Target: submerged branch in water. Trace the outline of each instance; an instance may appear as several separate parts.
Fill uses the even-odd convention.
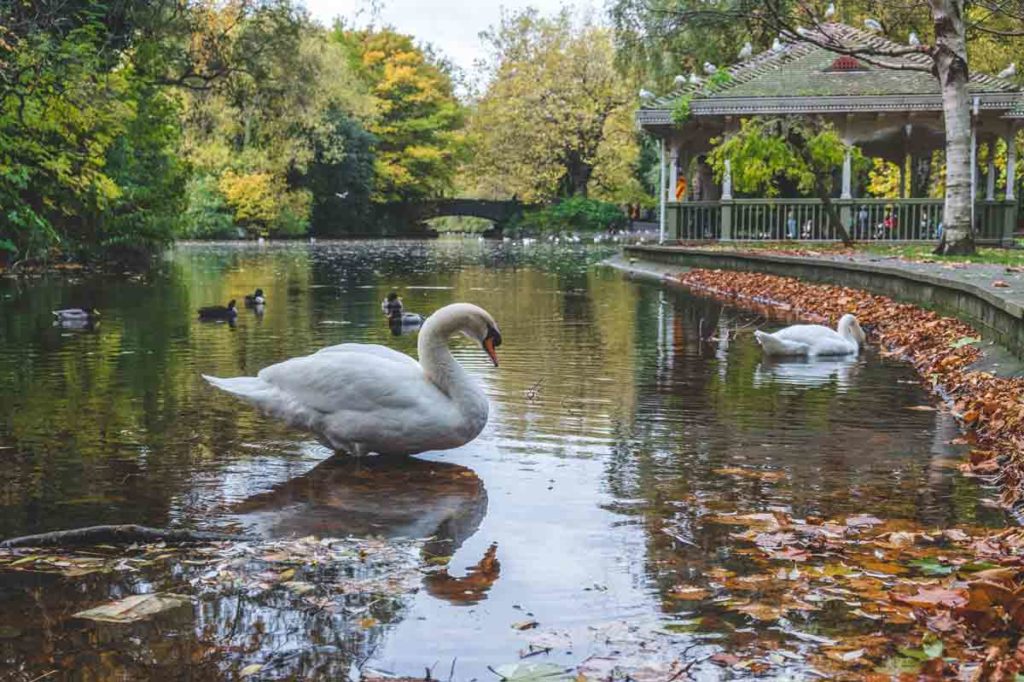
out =
[[[166,542],[173,543],[203,542],[250,539],[244,536],[212,532],[195,531],[180,529],[155,528],[132,524],[122,525],[102,525],[55,531],[7,539],[0,542],[0,548],[86,545],[104,543]]]

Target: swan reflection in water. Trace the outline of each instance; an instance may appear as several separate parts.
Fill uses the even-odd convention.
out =
[[[451,557],[464,541],[475,533],[486,513],[488,500],[483,482],[471,469],[456,464],[428,461],[411,457],[376,457],[354,458],[336,455],[321,462],[307,473],[240,502],[233,510],[238,520],[256,534],[268,537],[281,537],[314,535],[320,537],[373,536],[413,538],[429,538],[423,549],[424,558],[436,560]],[[457,604],[472,604],[484,599],[500,572],[496,545],[492,545],[476,565],[468,569],[465,577],[452,577],[447,566],[424,577],[424,588],[432,596]]]
[[[811,360],[800,358],[764,358],[754,371],[753,386],[760,387],[775,384],[784,384],[807,388],[834,386],[842,393],[850,388],[861,363],[855,355],[832,358],[820,358]]]

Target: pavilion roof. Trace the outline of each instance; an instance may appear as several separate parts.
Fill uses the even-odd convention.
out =
[[[909,54],[896,57],[844,57],[826,48],[807,41],[791,40],[783,43],[780,50],[768,50],[727,68],[728,79],[705,78],[700,84],[687,83],[668,94],[645,103],[638,114],[639,123],[670,123],[673,106],[684,96],[689,96],[691,111],[693,115],[760,113],[768,105],[770,111],[785,111],[803,101],[802,111],[817,106],[826,111],[843,111],[930,108],[941,102],[939,85],[933,75],[924,71],[890,68],[869,63],[866,59],[908,67],[930,67],[932,61],[927,55]],[[832,42],[846,48],[907,49],[901,45],[881,36],[843,24],[829,23],[816,28],[812,35],[820,42]],[[973,94],[985,94],[986,104],[1012,110],[1015,105],[1024,117],[1024,101],[1016,84],[1008,80],[982,73],[971,73],[968,87]]]

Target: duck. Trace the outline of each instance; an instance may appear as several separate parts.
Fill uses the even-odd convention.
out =
[[[754,332],[756,339],[768,356],[802,356],[806,357],[856,355],[867,338],[856,317],[851,314],[845,314],[840,319],[836,330],[822,325],[794,325],[773,333],[767,333],[759,330]]]
[[[418,361],[403,353],[377,344],[346,343],[325,348],[306,356],[289,359],[262,369],[255,377],[223,378],[201,375],[212,386],[247,401],[266,414],[313,433],[327,447],[359,457],[369,455],[409,455],[461,446],[475,439],[487,423],[489,404],[481,387],[454,358],[447,344],[450,338],[460,333],[479,343],[496,368],[499,364],[495,349],[503,342],[496,320],[482,308],[470,303],[453,303],[429,315],[417,340]]]
[[[69,308],[51,311],[54,317],[57,322],[83,322],[96,320],[101,317],[99,311],[94,308]]]
[[[400,313],[389,315],[388,320],[390,324],[400,324],[404,326],[415,325],[421,325],[426,319],[423,315],[415,313],[405,312],[400,312]]]
[[[200,320],[234,320],[237,316],[236,300],[232,299],[226,306],[211,306],[200,308],[198,311]]]
[[[265,299],[263,290],[261,288],[257,288],[253,294],[246,294],[244,297],[244,302],[247,307],[251,307],[265,304],[266,300]]]

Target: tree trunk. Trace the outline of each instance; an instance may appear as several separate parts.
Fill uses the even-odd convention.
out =
[[[845,245],[850,246],[853,244],[853,240],[849,232],[843,224],[838,210],[833,202],[829,189],[822,183],[818,183],[817,188],[818,194],[829,223],[830,231],[839,237]]]
[[[968,90],[968,68],[965,33],[963,0],[930,0],[936,35],[935,58],[935,74],[939,81],[942,95],[946,138],[946,178],[942,237],[935,254],[965,254],[974,252],[975,248],[972,219],[973,205],[971,169],[971,107]]]

